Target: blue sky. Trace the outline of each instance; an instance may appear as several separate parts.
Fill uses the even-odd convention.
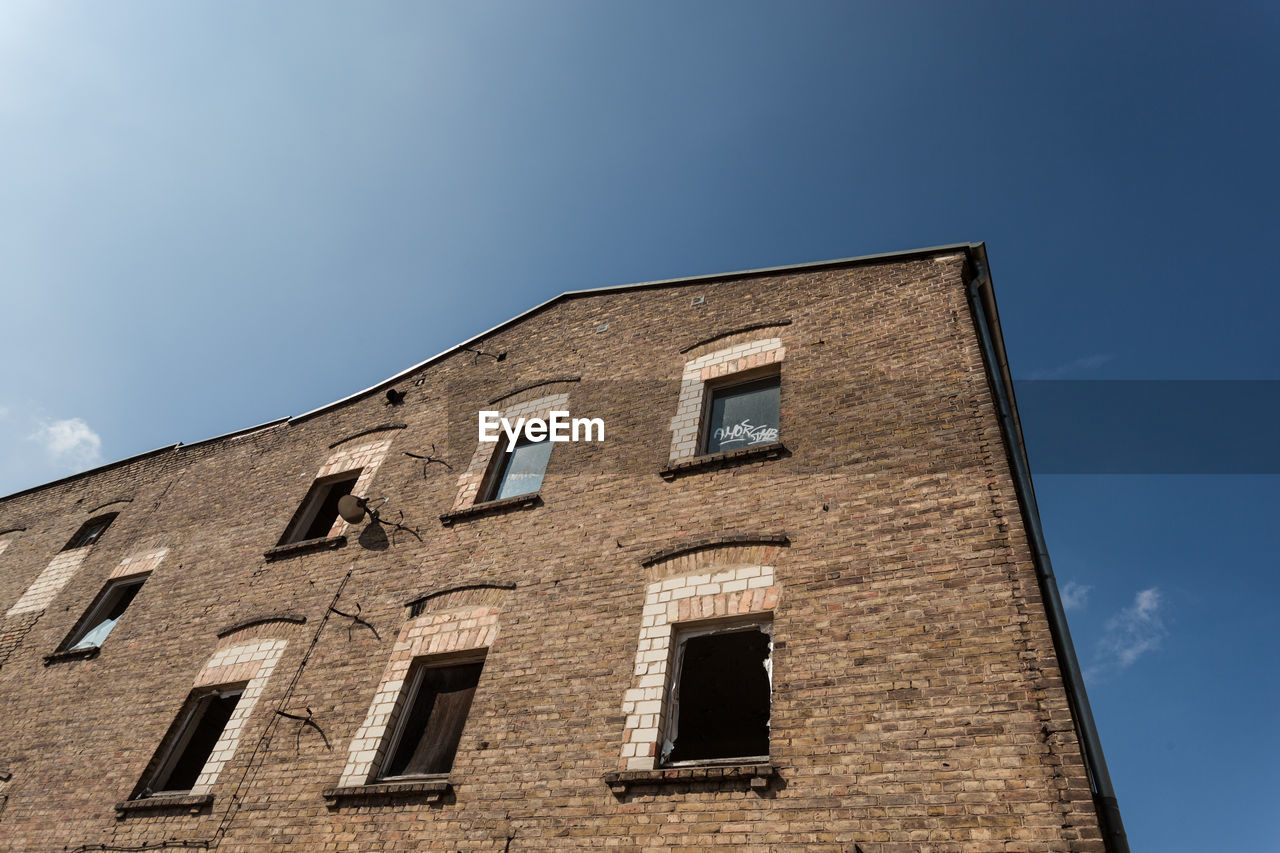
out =
[[[1019,380],[1277,380],[1276,275],[1280,5],[1262,2],[1213,4],[883,3],[145,3],[77,4],[8,0],[0,11],[0,495],[97,463],[305,411],[361,389],[564,290],[978,240],[987,241],[1011,363]],[[1280,850],[1275,632],[1277,477],[1258,474],[1038,474],[1036,490],[1134,850]],[[1054,422],[1053,413],[1026,411],[1034,471],[1037,436],[1029,426]],[[1263,443],[1253,424],[1236,441]]]

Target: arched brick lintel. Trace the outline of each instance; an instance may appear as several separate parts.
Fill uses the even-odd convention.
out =
[[[278,612],[254,616],[237,622],[219,631],[216,635],[220,640],[251,627],[272,622],[280,622],[294,624],[303,624],[307,621],[306,616],[295,612]]]
[[[456,585],[430,592],[405,603],[410,610],[409,617],[413,618],[431,610],[444,609],[459,606],[486,605],[498,605],[504,601],[508,593],[517,588],[515,583],[476,582],[466,584]]]
[[[781,327],[790,325],[792,321],[788,318],[756,323],[731,329],[694,342],[680,349],[680,354],[686,354],[697,348],[737,334],[766,329]]]
[[[658,551],[641,561],[641,566],[648,567],[695,552],[733,546],[762,545],[789,546],[791,542],[785,533],[770,534],[766,533],[746,534],[724,535],[703,537]]]
[[[330,450],[342,444],[361,437],[379,432],[406,429],[408,424],[400,423],[389,423],[365,429],[349,435],[334,442],[329,445]]]
[[[96,513],[105,508],[116,504],[129,503],[133,501],[133,498],[117,498],[106,502],[87,512],[92,516],[95,512]]]

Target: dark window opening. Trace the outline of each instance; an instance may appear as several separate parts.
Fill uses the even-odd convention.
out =
[[[108,583],[72,633],[63,644],[62,650],[80,650],[100,647],[139,592],[146,578],[138,577]]]
[[[318,480],[314,482],[278,544],[284,545],[328,536],[338,518],[338,502],[343,496],[351,494],[361,472],[357,470]]]
[[[771,642],[769,634],[759,625],[744,629],[690,636],[679,645],[677,667],[677,682],[669,701],[668,746],[663,756],[666,763],[766,756],[769,752],[769,733],[771,678],[769,668]]]
[[[486,500],[496,500],[539,492],[553,444],[548,440],[532,442],[522,438],[512,451],[501,451],[490,480],[490,485]]]
[[[441,667],[420,666],[411,678],[398,730],[388,751],[389,758],[383,767],[380,779],[448,773],[451,769],[484,662]]]
[[[92,545],[98,541],[119,513],[110,513],[87,520],[76,533],[67,543],[62,550],[70,550]]]
[[[703,453],[710,454],[728,451],[779,440],[780,377],[776,374],[763,378],[712,389],[709,394],[704,432]]]
[[[185,704],[172,738],[166,738],[171,744],[164,759],[139,797],[146,797],[164,793],[178,793],[188,791],[193,788],[239,702],[243,687],[197,691]]]

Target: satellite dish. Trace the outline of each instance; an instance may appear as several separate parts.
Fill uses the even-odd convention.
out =
[[[358,524],[363,520],[366,514],[366,500],[349,494],[341,497],[338,502],[338,513],[347,523]]]

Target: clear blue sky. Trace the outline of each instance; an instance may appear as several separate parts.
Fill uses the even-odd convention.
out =
[[[0,495],[100,462],[299,413],[359,390],[564,290],[969,241],[987,240],[1013,369],[1018,379],[1277,379],[1279,6],[1273,2],[1199,4],[899,3],[579,3],[61,2],[7,0],[0,20]],[[1280,850],[1280,691],[1277,687],[1277,476],[1046,474],[1036,476],[1044,520],[1134,850]],[[1035,468],[1035,412],[1026,412]]]

